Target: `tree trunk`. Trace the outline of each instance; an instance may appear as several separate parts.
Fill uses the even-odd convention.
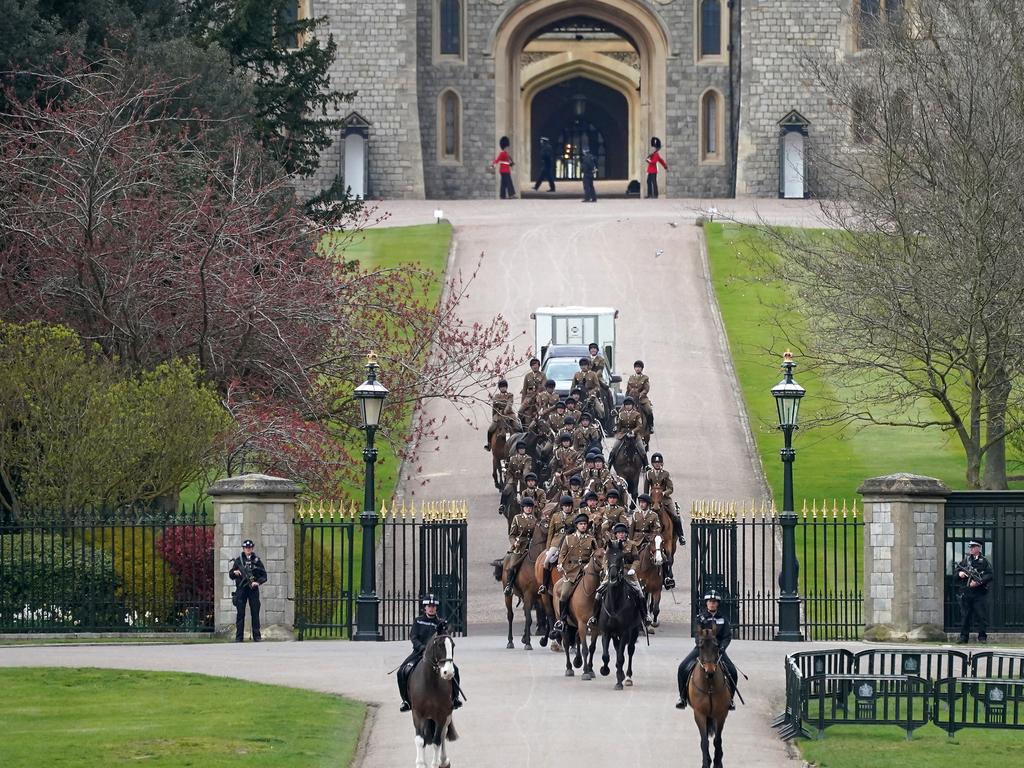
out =
[[[987,398],[986,439],[988,447],[984,455],[984,471],[982,488],[992,490],[1008,490],[1006,466],[1006,452],[1004,432],[1007,406],[1011,390],[1011,383],[1005,369],[1001,367],[994,372],[993,385],[988,389]]]

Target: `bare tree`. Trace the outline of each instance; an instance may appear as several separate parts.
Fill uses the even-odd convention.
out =
[[[907,14],[862,30],[863,53],[811,62],[818,81],[838,107],[851,113],[850,138],[818,161],[828,167],[829,194],[840,203],[822,205],[834,230],[823,233],[771,232],[782,246],[781,273],[808,308],[810,354],[830,373],[854,384],[855,396],[836,404],[835,418],[868,423],[952,430],[964,447],[968,487],[1006,488],[1006,438],[1021,428],[1021,374],[1024,369],[1024,209],[1024,71],[1020,54],[1024,40],[1024,0],[919,0]]]

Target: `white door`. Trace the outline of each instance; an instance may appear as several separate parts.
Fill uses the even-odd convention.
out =
[[[364,171],[366,163],[365,152],[365,141],[363,135],[352,133],[345,137],[344,158],[344,182],[350,189],[350,194],[356,198],[364,198],[366,193],[364,179]]]
[[[804,163],[804,143],[805,137],[798,131],[789,131],[783,139],[783,157],[784,167],[783,171],[784,191],[784,199],[803,199],[805,190],[804,181],[805,172]]]

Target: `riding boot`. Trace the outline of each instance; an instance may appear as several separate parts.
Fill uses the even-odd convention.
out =
[[[559,618],[556,622],[552,630],[550,637],[553,639],[559,639],[561,631],[565,630],[565,623],[568,617],[569,600],[564,599],[559,601]]]
[[[648,422],[649,434],[654,435],[654,417],[653,410],[649,409],[647,413],[648,418]]]
[[[408,689],[408,673],[404,664],[399,670],[397,677],[401,700],[400,712],[405,712],[410,711],[411,707],[409,702]]]
[[[542,582],[541,586],[538,589],[538,594],[542,595],[548,592],[551,587],[551,572],[549,567],[546,564],[543,569]]]
[[[672,563],[667,561],[662,564],[663,578],[663,588],[670,590],[675,588],[675,582],[672,570]]]
[[[680,545],[685,545],[685,537],[683,525],[679,513],[673,510],[669,513],[675,527],[676,533],[676,537]]]
[[[588,619],[587,626],[590,627],[594,627],[597,623],[601,614],[602,604],[602,597],[599,592],[595,599],[592,616]]]
[[[510,597],[513,593],[518,570],[518,566],[509,569],[506,585],[504,589],[504,594]]]
[[[462,702],[460,698],[460,675],[457,666],[455,669],[455,677],[454,684],[452,687],[452,706],[453,710],[460,708],[462,706]]]

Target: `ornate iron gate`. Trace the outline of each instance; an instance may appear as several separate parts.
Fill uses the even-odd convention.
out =
[[[734,625],[734,636],[744,639],[773,639],[777,626],[778,575],[781,567],[781,527],[777,510],[766,502],[759,505],[698,501],[691,509],[691,601],[693,617],[702,607],[702,595],[711,588],[722,594],[721,609]],[[863,523],[854,505],[813,502],[799,513],[796,534],[800,576],[799,587],[802,631],[807,639],[824,640],[858,639],[863,629],[863,608],[861,554]]]
[[[419,597],[432,592],[440,599],[440,614],[448,620],[451,632],[462,635],[467,631],[467,507],[464,501],[423,502],[417,507],[403,502],[382,507],[378,525],[378,595],[380,599],[379,626],[385,640],[404,640],[419,609]],[[362,549],[362,535],[355,503],[344,509],[321,505],[301,508],[296,520],[295,624],[299,638],[351,638],[355,629],[355,602],[360,586],[359,561]]]
[[[967,542],[977,537],[983,544],[983,552],[992,563],[995,576],[990,591],[990,632],[1024,632],[1024,491],[963,491],[951,493],[947,499],[945,511],[945,609],[944,622],[946,631],[953,632],[959,630],[960,612],[956,602],[957,588],[952,566],[965,556]]]

